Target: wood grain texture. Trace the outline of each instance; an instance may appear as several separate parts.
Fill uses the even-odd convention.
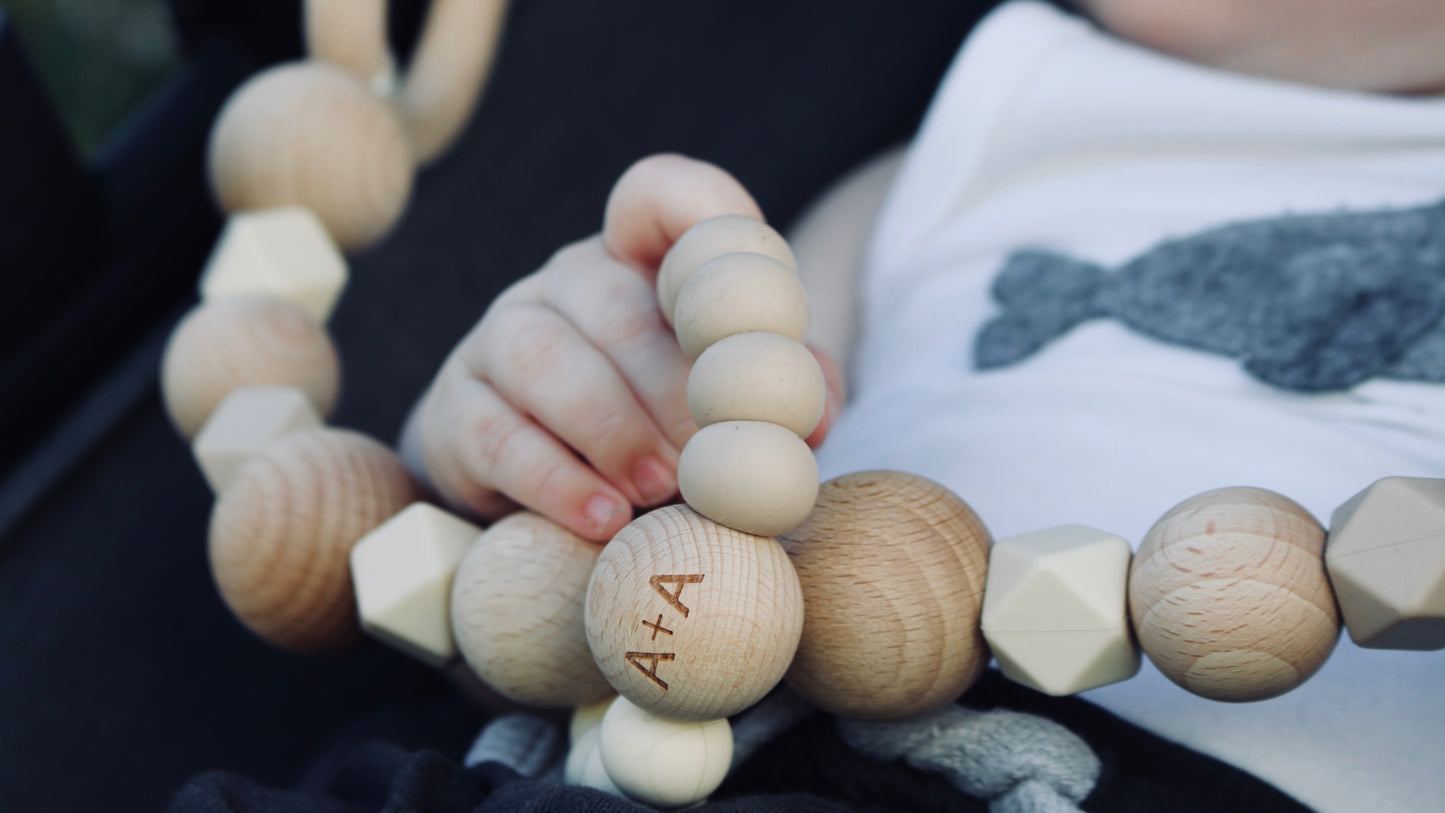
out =
[[[297,305],[267,296],[240,296],[202,304],[185,316],[171,335],[162,361],[161,380],[163,399],[172,423],[185,438],[192,439],[227,395],[243,387],[262,386],[294,387],[306,393],[322,417],[332,414],[340,386],[340,362],[329,335]]]
[[[709,521],[686,506],[669,506],[649,513],[629,524],[606,547],[598,560],[587,592],[586,625],[590,648],[605,677],[618,692],[642,708],[660,716],[693,721],[723,718],[753,705],[779,682],[793,657],[803,625],[802,594],[796,574],[781,547],[772,539],[746,534]]]
[[[344,252],[355,252],[381,239],[399,219],[410,196],[415,166],[411,147],[399,116],[390,104],[374,95],[360,80],[342,68],[322,62],[297,62],[275,67],[253,77],[234,93],[222,110],[211,133],[208,161],[211,188],[221,208],[229,213],[296,205],[312,209]]]
[[[213,575],[224,601],[244,625],[276,646],[299,651],[324,651],[344,646],[360,636],[349,562],[350,550],[361,537],[420,497],[419,489],[390,448],[353,431],[324,428],[294,433],[281,439],[243,465],[214,508],[210,528],[209,553]]]
[[[802,638],[787,680],[800,694],[829,712],[849,718],[875,720],[905,718],[950,704],[975,681],[990,658],[979,624],[985,584],[990,535],[978,518],[962,500],[931,480],[902,472],[876,471],[844,475],[822,484],[816,508],[804,523],[782,539],[803,586],[807,612]]]
[[[1278,696],[1305,682],[1324,663],[1339,636],[1339,617],[1323,564],[1324,529],[1307,511],[1283,496],[1258,488],[1234,487],[1205,492],[1175,506],[1157,522],[1140,545],[1130,570],[1129,603],[1131,621],[1144,652],[1167,677],[1191,692],[1216,700],[1243,702]]]
[[[612,689],[593,662],[584,626],[584,595],[596,561],[602,549],[539,515],[522,511],[493,524],[467,550],[455,576],[451,596],[452,629],[463,657],[481,679],[510,700],[533,706],[567,707],[594,703],[612,694]]]

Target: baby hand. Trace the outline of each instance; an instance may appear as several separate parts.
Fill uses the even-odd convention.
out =
[[[658,308],[654,284],[661,260],[676,239],[697,222],[721,214],[742,214],[761,219],[759,208],[736,179],[712,165],[668,154],[641,160],[622,175],[608,199],[602,234],[562,248],[539,270],[505,290],[449,356],[410,419],[402,441],[403,453],[450,505],[491,520],[523,506],[549,517],[589,540],[606,541],[632,519],[632,508],[659,505],[675,495],[679,451],[697,428],[686,406],[686,383],[690,365]],[[834,363],[819,355],[833,392],[840,392]],[[835,409],[831,394],[829,410],[809,443],[820,442]]]

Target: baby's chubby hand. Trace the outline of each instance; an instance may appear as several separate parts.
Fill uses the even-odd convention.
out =
[[[657,155],[636,163],[621,176],[608,198],[602,234],[562,248],[542,268],[503,291],[446,360],[410,418],[401,441],[403,456],[452,507],[490,520],[527,506],[591,540],[607,541],[632,518],[633,508],[663,504],[676,494],[678,453],[697,428],[687,408],[686,385],[690,364],[659,310],[654,285],[660,262],[674,242],[694,224],[716,215],[739,214],[761,219],[760,209],[737,180],[715,166],[676,155]],[[817,446],[827,432],[843,391],[836,364],[815,348],[829,385],[829,409],[808,442]]]

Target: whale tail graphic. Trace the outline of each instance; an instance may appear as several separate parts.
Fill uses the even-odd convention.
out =
[[[987,370],[1014,364],[1028,357],[1081,322],[1106,314],[1098,306],[1098,295],[1107,281],[1107,272],[1100,266],[1040,250],[1022,250],[1012,255],[993,282],[992,293],[1003,311],[980,330],[973,349],[976,369]]]

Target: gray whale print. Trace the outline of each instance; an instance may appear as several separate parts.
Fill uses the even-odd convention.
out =
[[[1341,390],[1376,376],[1445,383],[1445,202],[1419,208],[1288,216],[1226,225],[1185,238],[1166,241],[1113,271],[1042,250],[1025,250],[1012,254],[991,287],[1003,312],[981,328],[975,344],[975,367],[985,371],[1019,363],[1083,321],[1111,317],[1146,336],[1239,359],[1250,374],[1275,386],[1302,391]]]

